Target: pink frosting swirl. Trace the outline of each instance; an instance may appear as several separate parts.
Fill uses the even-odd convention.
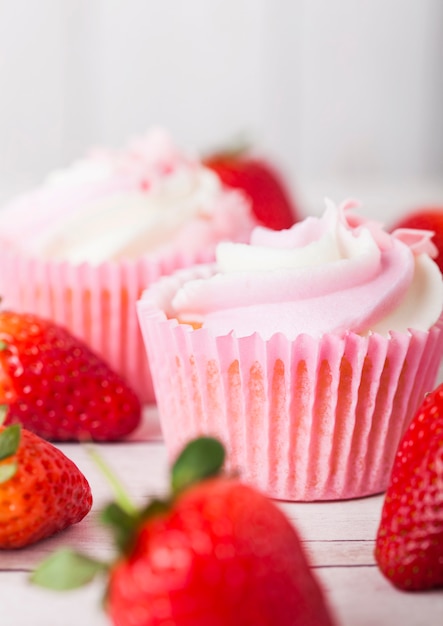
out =
[[[441,273],[431,257],[437,253],[430,239],[433,234],[427,231],[399,231],[389,235],[380,224],[362,219],[353,212],[354,203],[346,203],[339,207],[327,200],[327,209],[321,218],[310,217],[283,231],[273,231],[260,227],[254,230],[249,244],[222,243],[217,249],[217,272],[207,279],[192,280],[184,284],[174,297],[172,305],[179,320],[199,322],[219,335],[234,331],[237,336],[246,336],[258,331],[265,339],[280,331],[290,338],[302,333],[319,336],[325,333],[343,333],[349,330],[362,335],[374,331],[385,334],[392,330],[405,331],[409,328],[427,330],[437,321],[443,306],[443,286]]]

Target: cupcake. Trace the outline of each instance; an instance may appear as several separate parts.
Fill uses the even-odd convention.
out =
[[[224,188],[216,174],[194,159],[181,153],[162,129],[155,129],[120,151],[95,150],[86,158],[61,171],[53,172],[38,189],[14,200],[0,212],[0,289],[4,307],[36,313],[64,325],[75,335],[82,339],[130,383],[143,403],[152,403],[154,398],[148,363],[137,320],[135,303],[143,290],[160,277],[182,267],[213,260],[216,243],[223,240],[247,241],[251,230],[257,224],[246,198],[238,192]]]
[[[353,202],[338,207],[329,201],[322,218],[309,217],[287,230],[273,231],[259,226],[253,230],[249,244],[228,242],[218,244],[215,263],[189,268],[162,279],[145,291],[137,306],[145,344],[150,357],[162,429],[169,454],[173,457],[186,441],[202,433],[217,436],[227,445],[232,469],[239,470],[243,478],[275,498],[298,501],[349,499],[385,491],[398,442],[425,393],[433,388],[443,351],[443,284],[440,271],[431,257],[437,252],[430,240],[432,233],[423,231],[396,231],[390,236],[380,225],[355,215]]]

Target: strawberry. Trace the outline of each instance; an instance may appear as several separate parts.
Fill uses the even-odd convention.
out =
[[[265,159],[252,156],[242,149],[235,149],[230,151],[215,153],[204,159],[204,164],[217,173],[221,180],[226,186],[242,190],[251,200],[253,212],[262,225],[277,230],[290,228],[299,218],[298,210],[290,194],[277,170]]]
[[[90,487],[86,479],[75,464],[53,445],[17,424],[8,427],[0,426],[0,549],[22,548],[54,534],[82,520],[92,507],[92,497]]]
[[[109,505],[104,512],[104,519],[115,528],[122,555],[110,566],[107,608],[113,624],[120,626],[157,626],[169,624],[176,626],[298,626],[331,626],[333,622],[318,583],[309,567],[297,533],[280,509],[264,495],[236,479],[218,475],[224,460],[224,450],[219,442],[209,437],[191,441],[177,460],[172,471],[172,496],[164,501],[155,500],[140,512],[127,503]],[[69,583],[60,572],[62,567],[84,583],[95,575],[93,560],[65,551],[49,558],[33,575],[32,582],[55,588],[69,587]],[[103,563],[97,563],[95,571],[103,572]]]
[[[434,233],[432,240],[438,250],[438,256],[434,259],[443,273],[443,206],[441,207],[424,207],[405,215],[393,226],[391,230],[408,228],[433,231]]]
[[[395,460],[389,485],[385,498],[376,541],[375,557],[382,572],[394,585],[404,590],[423,590],[435,587],[443,587],[443,385],[427,396],[409,426],[400,443]]]
[[[2,311],[0,315],[0,403],[8,405],[6,424],[20,423],[43,438],[56,441],[90,439],[100,441],[116,440],[132,431],[140,422],[141,410],[139,400],[123,379],[82,342],[58,325],[34,315]]]

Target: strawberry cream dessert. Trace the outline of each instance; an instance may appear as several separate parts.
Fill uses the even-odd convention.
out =
[[[154,372],[154,380],[164,437],[172,456],[186,440],[203,433],[219,436],[228,446],[233,469],[275,498],[294,500],[339,499],[375,494],[385,489],[399,440],[426,392],[433,389],[443,350],[442,324],[443,284],[439,268],[431,258],[436,254],[429,231],[399,230],[390,235],[378,224],[361,218],[353,212],[354,203],[347,203],[338,208],[330,201],[322,218],[310,217],[281,232],[257,226],[248,243],[222,243],[217,246],[216,263],[182,271],[160,281],[145,292],[138,305],[140,323]]]
[[[120,151],[94,150],[89,156],[66,169],[52,173],[40,188],[14,200],[0,212],[0,288],[4,306],[17,310],[33,312],[62,324],[85,341],[129,381],[143,402],[149,403],[154,401],[149,369],[136,317],[135,303],[142,291],[158,278],[179,268],[214,259],[215,245],[222,240],[246,241],[252,229],[257,223],[245,198],[241,193],[225,188],[215,173],[179,150],[164,131],[155,128],[144,137],[137,139]]]

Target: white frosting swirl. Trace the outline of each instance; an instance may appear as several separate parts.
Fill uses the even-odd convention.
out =
[[[349,330],[361,334],[372,332],[386,334],[393,330],[405,331],[409,328],[428,330],[437,320],[443,308],[443,284],[440,270],[431,258],[436,252],[428,231],[404,231],[389,235],[378,224],[360,219],[351,212],[352,205],[348,203],[339,208],[327,200],[327,209],[321,218],[310,217],[285,231],[274,231],[261,227],[254,229],[249,244],[221,243],[217,249],[217,273],[208,279],[193,280],[184,284],[171,301],[175,314],[182,321],[199,322],[219,335],[234,331],[237,336],[248,336],[257,330],[265,339],[280,331],[290,339],[304,332],[316,337],[326,333],[343,333]]]
[[[52,173],[40,189],[17,200],[0,214],[0,231],[3,237],[28,254],[46,259],[66,260],[72,263],[88,262],[92,264],[99,264],[104,261],[135,258],[167,246],[177,246],[184,252],[192,252],[223,239],[234,238],[245,241],[256,222],[246,200],[239,192],[225,189],[216,175],[198,161],[183,155],[175,147],[167,134],[160,130],[154,130],[145,137],[133,143],[126,149],[119,152],[95,151],[87,158],[66,169]]]

